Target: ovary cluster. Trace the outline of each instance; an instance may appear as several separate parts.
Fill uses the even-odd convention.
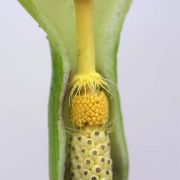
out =
[[[112,160],[110,156],[110,141],[108,133],[103,129],[98,127],[88,127],[84,128],[75,135],[72,136],[70,146],[70,157],[71,161],[70,174],[70,179],[75,180],[112,180]]]
[[[93,93],[90,91],[79,94],[73,95],[71,103],[70,114],[72,120],[75,125],[79,127],[82,127],[86,125],[92,126],[103,125],[107,122],[108,118],[109,109],[108,104],[108,100],[106,95],[104,91],[99,91],[95,93]]]

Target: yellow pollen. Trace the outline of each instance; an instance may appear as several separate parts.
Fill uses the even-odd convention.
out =
[[[79,95],[73,95],[72,98],[70,110],[70,115],[72,120],[75,125],[79,127],[83,127],[84,125],[95,126],[99,125],[103,125],[107,122],[108,118],[109,108],[108,103],[108,99],[104,91],[100,91],[94,94],[90,91],[87,92]]]

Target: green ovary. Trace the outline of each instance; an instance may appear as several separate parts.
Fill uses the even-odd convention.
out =
[[[112,180],[112,161],[110,153],[111,150],[110,145],[110,141],[109,136],[106,130],[102,128],[98,127],[91,127],[91,128],[87,126],[87,127],[81,130],[75,135],[72,136],[70,144],[70,158],[71,162],[70,173],[70,179],[75,180],[101,180],[105,179],[108,180]]]

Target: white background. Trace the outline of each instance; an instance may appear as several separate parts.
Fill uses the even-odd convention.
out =
[[[119,80],[123,113],[124,115],[124,122],[129,149],[131,165],[130,172],[130,180],[180,180],[180,126],[179,122],[180,116],[180,0],[135,0],[129,13],[124,26],[119,54]],[[45,33],[39,28],[35,22],[15,0],[0,0],[0,180],[48,180],[48,147],[47,124],[47,106],[51,71],[50,54],[47,40],[45,38]]]

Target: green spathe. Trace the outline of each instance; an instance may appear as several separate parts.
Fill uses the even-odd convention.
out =
[[[64,180],[65,149],[66,137],[63,122],[63,100],[67,85],[70,72],[74,73],[76,66],[76,57],[77,53],[76,40],[76,32],[75,19],[74,4],[73,0],[18,0],[23,6],[33,17],[45,31],[47,34],[48,39],[50,43],[52,58],[52,72],[51,91],[49,101],[49,158],[50,180]],[[113,122],[114,126],[113,132],[111,136],[112,148],[113,170],[114,177],[113,180],[128,180],[128,157],[122,121],[122,117],[120,107],[119,94],[117,88],[117,79],[117,54],[120,35],[124,20],[130,6],[132,0],[97,0],[95,3],[95,12],[94,18],[95,22],[95,36],[96,58],[96,63],[97,71],[110,81],[110,86],[112,97],[110,104],[110,121]]]

